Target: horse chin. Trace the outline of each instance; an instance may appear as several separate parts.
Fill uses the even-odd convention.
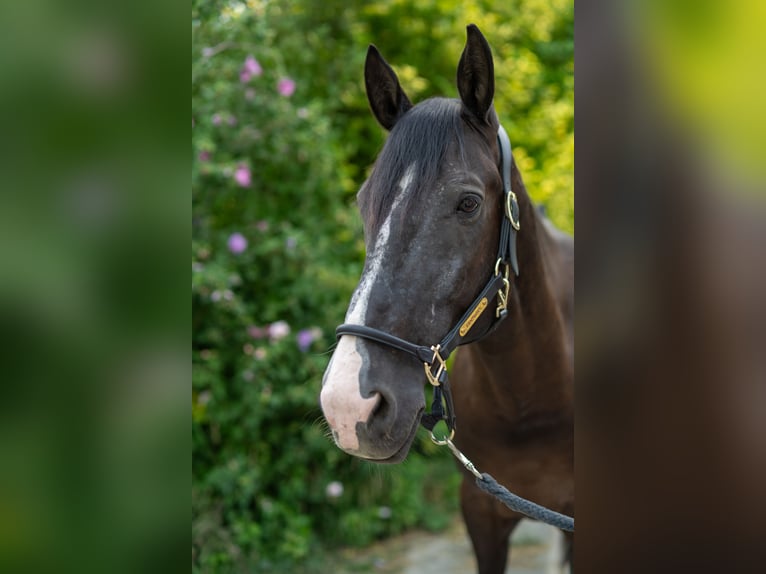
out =
[[[352,453],[359,457],[372,462],[383,464],[396,464],[402,462],[407,456],[418,430],[422,414],[424,409],[420,408],[417,412],[408,434],[399,448],[392,454],[388,456],[371,456],[360,453]]]

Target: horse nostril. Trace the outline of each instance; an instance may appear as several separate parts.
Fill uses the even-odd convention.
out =
[[[385,407],[386,402],[383,396],[379,393],[375,393],[373,396],[377,399],[377,403],[372,411],[370,416],[377,416]]]
[[[375,392],[372,396],[377,402],[371,412],[367,422],[371,422],[373,418],[384,419],[388,416],[392,408],[391,402],[386,397],[383,393]]]

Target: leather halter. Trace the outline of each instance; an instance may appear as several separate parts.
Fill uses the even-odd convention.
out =
[[[446,364],[446,360],[459,345],[474,342],[488,336],[507,315],[507,307],[510,290],[509,269],[513,269],[515,276],[519,274],[516,250],[516,235],[519,228],[519,208],[516,196],[511,188],[511,167],[512,159],[510,139],[503,127],[499,126],[497,135],[500,154],[500,168],[503,184],[503,214],[497,260],[493,274],[471,305],[455,325],[438,344],[431,346],[418,345],[385,332],[365,325],[342,324],[336,330],[336,338],[346,335],[359,336],[408,353],[423,363],[427,379],[434,388],[434,399],[430,413],[424,413],[420,423],[431,432],[439,421],[444,420],[452,437],[455,431],[455,417]],[[473,325],[489,306],[489,302],[496,297],[497,301],[494,321],[481,335],[471,332]],[[442,396],[446,407],[446,413],[442,406]]]

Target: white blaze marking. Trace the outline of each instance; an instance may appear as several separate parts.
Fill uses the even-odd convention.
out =
[[[398,195],[394,200],[391,208],[378,234],[372,253],[368,254],[368,271],[363,275],[351,301],[346,317],[346,323],[355,324],[363,324],[366,313],[370,295],[373,286],[377,281],[382,261],[387,251],[390,232],[390,226],[392,215],[396,211],[413,179],[416,165],[411,164],[405,173],[398,186],[400,191]]]
[[[380,396],[377,392],[370,398],[361,397],[359,378],[363,362],[357,350],[357,337],[346,335],[341,338],[326,372],[320,397],[322,409],[333,431],[338,446],[347,451],[358,451],[359,445],[356,429],[356,423],[365,423],[380,401]],[[379,232],[371,252],[367,254],[367,272],[363,274],[359,284],[352,297],[345,323],[363,325],[371,292],[378,279],[382,262],[386,258],[390,233],[391,219],[405,195],[413,180],[416,166],[411,164],[398,184],[399,191]]]

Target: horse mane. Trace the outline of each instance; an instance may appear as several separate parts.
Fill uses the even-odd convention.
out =
[[[405,210],[418,198],[434,188],[448,151],[453,143],[457,146],[458,156],[465,163],[463,128],[461,100],[444,98],[431,98],[421,102],[403,115],[392,129],[376,162],[372,172],[359,194],[359,204],[361,215],[369,225],[369,230],[374,236],[385,217],[385,211],[390,207],[399,191],[399,184],[409,166],[414,165],[413,186],[409,195],[403,199]]]

